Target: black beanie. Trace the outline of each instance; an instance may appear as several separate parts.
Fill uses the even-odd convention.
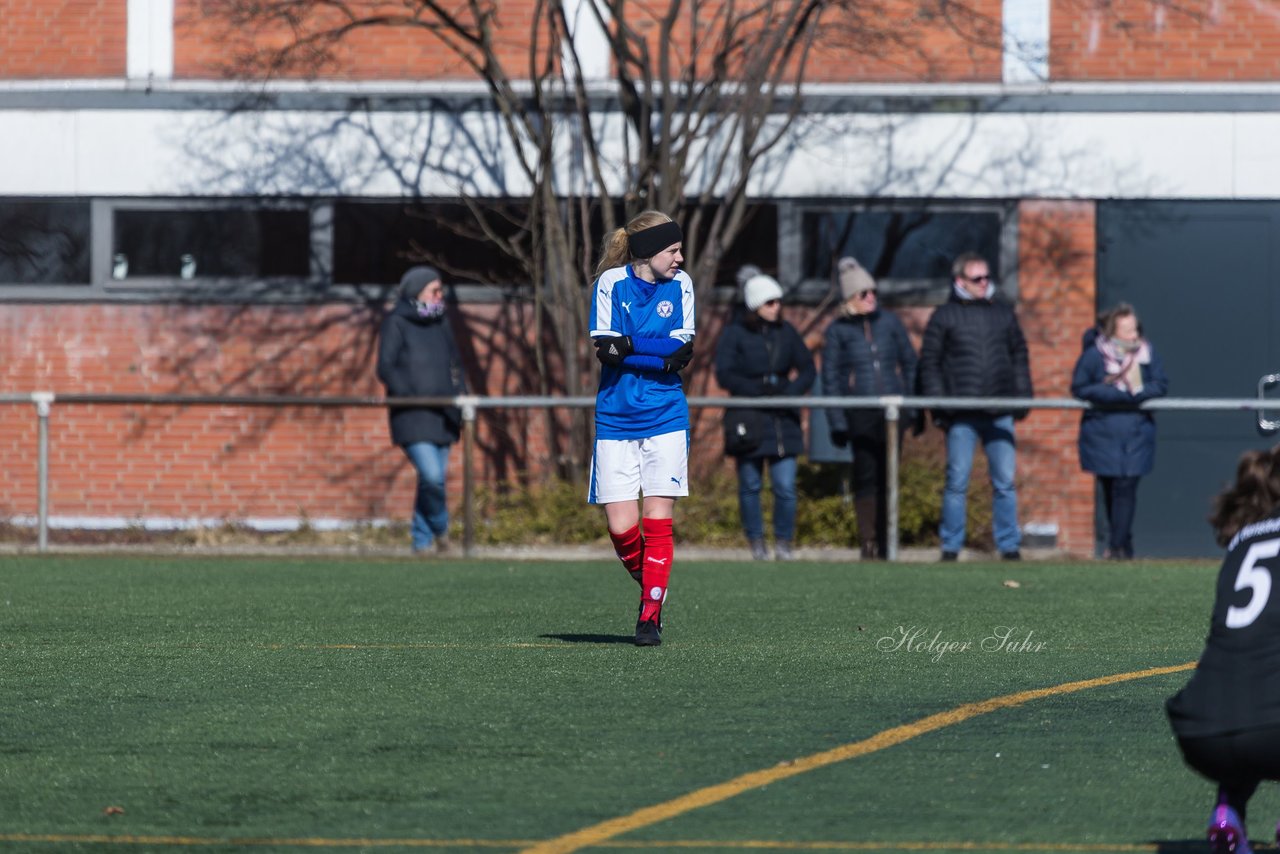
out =
[[[400,292],[407,298],[415,301],[427,285],[442,278],[439,272],[435,267],[420,265],[411,268],[403,274],[399,284]]]

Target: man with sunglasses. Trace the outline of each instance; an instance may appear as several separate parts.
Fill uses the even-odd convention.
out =
[[[987,260],[974,252],[958,256],[952,267],[953,284],[949,300],[935,311],[925,329],[919,364],[919,394],[930,397],[1031,398],[1033,394],[1026,341],[1012,306],[998,298]],[[1014,421],[1024,418],[1028,411],[1001,407],[978,410],[933,410],[933,423],[946,432],[947,464],[940,528],[941,560],[954,562],[965,544],[968,488],[976,446],[981,443],[987,458],[993,493],[993,532],[997,549],[1005,560],[1019,560],[1021,536],[1017,516]]]

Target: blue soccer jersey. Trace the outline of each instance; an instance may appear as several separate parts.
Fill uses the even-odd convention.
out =
[[[644,342],[655,342],[659,351],[669,352],[665,345],[689,342],[695,334],[695,301],[692,279],[682,270],[672,279],[651,283],[636,277],[629,266],[608,269],[594,283],[589,322],[590,336],[594,338],[629,335],[637,342],[637,353]],[[624,365],[617,367],[603,364],[596,404],[596,437],[604,439],[638,439],[680,430],[688,430],[690,426],[688,406],[679,374]]]

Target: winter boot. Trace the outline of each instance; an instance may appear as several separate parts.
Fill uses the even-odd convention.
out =
[[[856,518],[857,532],[861,557],[865,560],[873,560],[878,559],[882,556],[879,538],[879,516],[877,502],[874,495],[855,497],[854,503]]]

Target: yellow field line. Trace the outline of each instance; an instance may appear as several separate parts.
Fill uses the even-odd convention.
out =
[[[528,840],[455,839],[279,838],[212,838],[179,836],[30,834],[0,834],[0,842],[75,844],[202,846],[222,845],[300,847],[502,848],[523,850],[523,854],[545,854],[575,851],[585,847],[627,848],[705,848],[810,851],[1022,851],[1103,852],[1158,851],[1156,844],[1013,843],[964,841],[896,842],[798,842],[755,840],[722,841],[714,840],[629,841],[613,838],[766,785],[842,761],[866,755],[974,717],[1040,699],[1118,683],[1194,669],[1195,661],[1185,664],[1112,675],[1010,694],[962,706],[878,733],[872,737],[748,774],[554,839],[533,844]]]
[[[524,849],[523,854],[561,854],[599,845],[615,837],[662,822],[691,811],[718,803],[752,790],[823,767],[885,749],[921,735],[991,712],[1024,704],[1041,698],[1064,695],[1087,689],[1192,669],[1196,662],[1144,670],[1066,683],[1050,687],[1019,692],[961,706],[883,731],[864,740],[847,744],[765,769],[744,774],[722,783],[696,790],[680,797],[584,828]]]

